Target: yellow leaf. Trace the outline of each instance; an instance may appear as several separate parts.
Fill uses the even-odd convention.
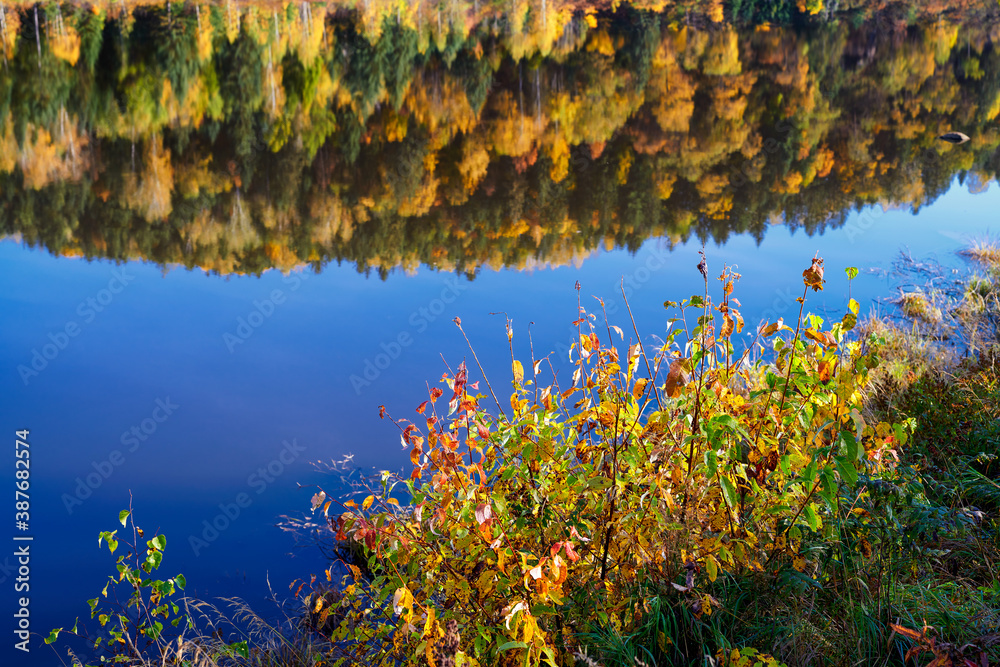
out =
[[[534,633],[535,627],[534,619],[526,611],[523,618],[523,641],[527,644],[531,644]]]
[[[523,383],[524,373],[523,368],[521,362],[515,359],[512,364],[515,385],[519,386]]]
[[[706,559],[705,565],[710,581],[713,582],[717,579],[718,573],[718,567],[715,557],[710,555]]]
[[[424,631],[422,636],[425,638],[433,632],[435,623],[435,613],[433,607],[428,606],[427,619],[425,625]],[[429,646],[432,642],[428,642]]]
[[[474,658],[467,656],[464,652],[460,651],[455,654],[455,663],[456,667],[480,667],[479,662]]]
[[[436,643],[432,641],[427,641],[425,649],[425,656],[429,667],[436,667],[436,663],[433,658],[434,653],[433,649]]]
[[[632,391],[633,396],[638,399],[644,394],[646,387],[648,383],[648,379],[641,378],[636,380],[635,384]]]
[[[362,506],[362,510],[368,510],[374,502],[374,495],[369,495],[363,502]]]

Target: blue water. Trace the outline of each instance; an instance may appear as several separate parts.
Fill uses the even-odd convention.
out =
[[[447,368],[465,361],[469,349],[452,319],[458,315],[490,377],[506,382],[509,364],[503,313],[513,319],[515,353],[528,360],[528,323],[537,357],[570,342],[579,280],[584,306],[599,311],[591,295],[604,296],[627,337],[631,329],[618,287],[624,277],[638,330],[649,340],[665,326],[664,299],[679,300],[701,291],[696,240],[671,249],[665,240],[651,239],[637,252],[598,252],[575,267],[482,271],[474,281],[421,268],[414,276],[396,272],[384,281],[359,275],[352,266],[327,266],[320,272],[268,273],[260,277],[224,277],[133,262],[125,265],[52,256],[10,240],[0,243],[3,325],[0,394],[9,453],[3,478],[10,499],[0,553],[0,606],[5,616],[0,665],[55,664],[57,655],[40,643],[49,630],[88,616],[87,599],[97,596],[114,567],[111,555],[97,546],[97,532],[117,528],[118,511],[130,505],[147,538],[158,531],[169,537],[160,576],[185,573],[192,597],[240,596],[265,617],[279,614],[268,591],[288,599],[288,584],[328,567],[317,550],[296,547],[292,536],[276,527],[280,515],[306,513],[313,489],[298,487],[324,480],[309,464],[353,454],[356,467],[401,469],[408,460],[392,423],[377,418],[380,403],[397,417],[408,417]],[[845,226],[813,238],[775,225],[759,245],[747,236],[734,237],[723,247],[708,246],[709,274],[714,280],[725,261],[744,274],[736,289],[748,326],[761,317],[794,319],[802,274],[817,250],[826,262],[827,290],[809,297],[808,310],[832,316],[843,314],[849,289],[844,267],[888,268],[901,249],[963,268],[954,252],[997,225],[1000,187],[972,195],[955,183],[949,192],[919,212],[874,210],[852,215]],[[30,528],[22,533],[14,528],[14,431],[30,428]],[[862,272],[851,289],[865,311],[877,309],[876,298],[891,295],[892,285],[878,272]],[[15,597],[30,596],[31,655],[13,649]],[[15,593],[16,577],[13,536],[31,535],[29,593]],[[208,541],[210,523],[227,526]],[[469,356],[470,381],[480,376]]]

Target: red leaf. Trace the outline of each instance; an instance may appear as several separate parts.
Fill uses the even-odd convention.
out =
[[[426,408],[428,401],[423,401],[416,409],[416,411],[421,414],[423,414]]]
[[[430,390],[431,400],[432,403],[436,401],[442,395],[444,391],[439,388],[435,387]]]
[[[380,404],[379,409],[379,415],[380,419],[384,418],[385,414],[385,406]]]
[[[406,427],[401,435],[401,439],[404,448],[407,446],[412,444],[413,440],[411,433],[417,431],[417,428],[412,423]]]

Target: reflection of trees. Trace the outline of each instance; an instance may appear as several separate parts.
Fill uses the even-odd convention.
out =
[[[637,248],[649,236],[724,240],[735,232],[762,238],[772,220],[813,233],[841,223],[848,211],[865,204],[922,206],[942,194],[956,175],[971,173],[980,186],[998,173],[1000,61],[981,7],[959,8],[948,21],[919,22],[935,5],[920,5],[910,26],[897,6],[869,3],[848,8],[857,15],[873,14],[873,23],[827,22],[810,1],[786,11],[803,26],[762,30],[725,25],[713,9],[682,23],[637,4],[595,14],[552,0],[544,6],[514,4],[505,15],[489,7],[437,12],[418,2],[407,9],[374,1],[320,17],[307,5],[142,5],[125,15],[118,4],[94,9],[53,5],[38,9],[38,43],[35,39],[35,8],[5,9],[4,64],[0,84],[0,229],[58,253],[149,260],[232,273],[342,260],[379,273],[425,265],[474,273],[480,266],[523,266],[577,261],[599,247]],[[958,148],[934,139],[942,131],[961,128],[974,140]],[[736,14],[760,18],[746,1]]]

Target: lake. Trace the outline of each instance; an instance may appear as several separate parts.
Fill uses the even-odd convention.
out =
[[[663,303],[703,292],[698,250],[705,250],[712,293],[725,263],[742,273],[735,292],[747,324],[797,316],[802,272],[816,253],[825,259],[827,289],[808,297],[807,311],[838,318],[852,295],[865,312],[889,316],[902,279],[892,271],[901,251],[958,272],[969,269],[954,253],[997,227],[1000,93],[997,7],[861,4],[840,10],[746,3],[596,5],[543,0],[530,3],[126,3],[4,5],[0,101],[0,266],[4,320],[0,389],[8,438],[27,428],[31,461],[28,528],[17,528],[14,502],[0,566],[0,600],[6,623],[3,665],[55,664],[58,656],[40,639],[88,614],[115,564],[96,539],[131,504],[138,525],[169,537],[160,575],[185,574],[190,595],[207,600],[238,595],[268,619],[297,608],[291,584],[330,567],[322,552],[276,526],[282,517],[308,514],[314,484],[338,485],[311,462],[335,460],[358,470],[402,469],[410,462],[394,425],[379,418],[379,406],[407,419],[445,372],[466,360],[472,381],[481,375],[454,320],[458,316],[488,376],[499,386],[511,375],[505,317],[512,319],[514,353],[524,361],[549,355],[555,370],[564,369],[578,304],[601,314],[635,340],[623,292],[643,341],[652,344],[667,326]],[[19,597],[30,595],[30,654],[15,649]],[[29,593],[19,592],[16,549],[30,543]],[[936,137],[959,130],[972,140],[955,146]],[[15,484],[14,457],[9,455],[5,484]],[[862,269],[851,286],[843,269]]]

